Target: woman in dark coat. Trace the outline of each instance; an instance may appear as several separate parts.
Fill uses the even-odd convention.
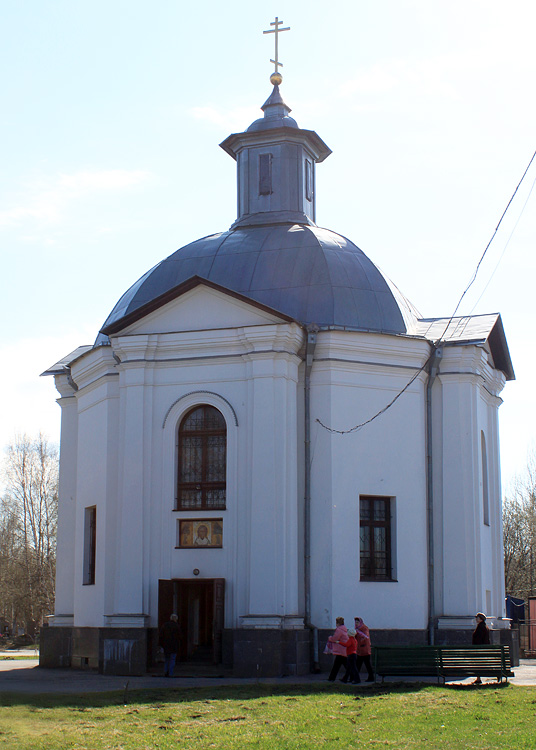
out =
[[[477,625],[472,636],[472,645],[485,645],[490,643],[489,630],[485,623],[486,615],[480,612],[476,616]],[[478,676],[472,684],[481,684],[481,678]]]
[[[482,613],[477,613],[476,617],[477,625],[473,633],[472,640],[472,645],[482,645],[489,644],[490,642],[489,630],[485,623],[486,615]]]
[[[176,658],[179,651],[181,636],[181,630],[178,621],[178,616],[175,614],[171,614],[170,619],[162,627],[160,632],[159,645],[163,648],[165,657],[164,672],[164,677],[173,677]]]

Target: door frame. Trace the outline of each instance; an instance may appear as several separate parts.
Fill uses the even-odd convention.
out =
[[[188,625],[187,618],[181,617],[180,607],[181,587],[183,588],[183,595],[189,585],[195,585],[204,584],[212,587],[212,631],[211,635],[212,647],[212,660],[214,664],[222,664],[222,646],[224,622],[225,588],[225,578],[199,578],[190,578],[158,579],[158,628],[159,632],[164,622],[168,620],[173,611],[179,615],[179,623],[183,632],[183,636],[181,640],[181,651],[179,655],[179,660],[184,661],[188,660],[187,653],[188,635]]]

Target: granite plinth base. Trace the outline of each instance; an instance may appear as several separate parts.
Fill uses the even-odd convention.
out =
[[[98,669],[99,673],[114,675],[140,675],[159,666],[157,630],[153,628],[84,628],[56,626],[41,628],[40,667],[57,668]],[[222,634],[222,666],[236,677],[274,677],[310,674],[316,669],[325,673],[331,669],[333,657],[323,653],[328,637],[333,633],[333,629],[318,630],[318,661],[316,665],[313,650],[313,632],[305,628],[300,630],[270,629],[240,629],[225,629]],[[426,645],[428,641],[428,630],[386,630],[371,630],[372,645]],[[436,645],[459,645],[471,643],[471,630],[435,629],[434,636]],[[491,642],[510,645],[512,665],[519,664],[519,647],[516,630],[491,630]],[[195,672],[195,661],[191,665]]]
[[[244,629],[224,630],[224,658],[227,662],[226,666],[232,666],[233,675],[239,677],[274,677],[307,674],[311,672],[311,634],[309,630],[303,629]]]
[[[148,671],[148,628],[109,628],[53,626],[41,628],[40,653],[40,666],[47,668],[69,667],[79,669],[97,669],[101,674],[120,675],[142,675]]]

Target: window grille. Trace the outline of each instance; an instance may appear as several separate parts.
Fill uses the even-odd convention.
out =
[[[392,580],[391,549],[391,498],[385,497],[360,496],[360,580]]]
[[[226,509],[226,424],[222,414],[216,408],[206,405],[194,407],[183,419],[179,428],[178,453],[178,467],[177,510],[192,509],[202,510]]]
[[[96,556],[96,506],[85,508],[84,517],[84,553],[83,576],[83,585],[91,585],[95,584]]]

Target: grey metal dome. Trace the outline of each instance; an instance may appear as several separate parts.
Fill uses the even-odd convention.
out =
[[[128,325],[134,314],[143,315],[145,308],[157,306],[159,298],[165,299],[173,289],[195,276],[203,278],[280,312],[304,324],[316,324],[322,327],[340,327],[386,333],[405,334],[407,330],[405,319],[408,310],[402,311],[394,291],[378,269],[357,246],[347,239],[329,230],[302,224],[286,225],[274,225],[240,228],[200,239],[178,250],[148,272],[122,296],[107,319],[96,343],[104,343],[107,331],[120,329],[122,320]]]
[[[149,271],[123,295],[105,322],[95,344],[106,343],[107,337],[172,298],[174,290],[190,280],[201,278],[268,307],[303,324],[405,335],[413,327],[416,312],[357,246],[345,238],[331,231],[317,227],[315,220],[315,166],[330,155],[331,150],[314,131],[301,129],[289,115],[290,109],[283,100],[277,83],[262,108],[264,115],[243,132],[231,135],[219,145],[237,162],[238,217],[228,232],[208,236],[183,247]]]

